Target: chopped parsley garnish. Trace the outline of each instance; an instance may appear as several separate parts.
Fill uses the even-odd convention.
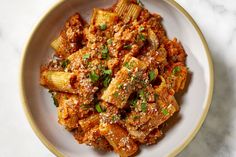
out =
[[[130,66],[128,62],[125,62],[124,65],[124,67],[128,68],[129,70],[130,68]]]
[[[131,50],[132,49],[132,45],[125,45],[123,48],[127,50]]]
[[[178,66],[177,66],[173,69],[172,73],[175,74],[181,71],[181,68]]]
[[[142,112],[146,112],[147,110],[147,104],[145,103],[141,103],[141,110]]]
[[[125,62],[124,64],[124,67],[128,68],[130,70],[134,67],[136,63],[133,61],[129,62]]]
[[[136,115],[132,118],[135,120],[139,119],[141,117],[138,115]]]
[[[57,107],[59,107],[59,104],[56,98],[56,93],[51,90],[49,90],[49,93],[51,93],[51,97],[53,98],[54,105]]]
[[[107,46],[105,45],[102,50],[102,53],[108,53],[109,51]]]
[[[55,106],[58,107],[59,107],[59,104],[57,100],[54,95],[52,95],[53,101]]]
[[[131,103],[131,106],[136,107],[138,99],[137,98],[133,98],[135,99],[132,99],[130,103]]]
[[[139,34],[139,39],[143,41],[146,41],[146,37],[142,34]]]
[[[108,87],[109,83],[111,82],[111,78],[108,76],[104,79],[103,84],[103,86],[106,87]]]
[[[142,7],[145,5],[140,1],[142,0],[137,0],[138,5]]]
[[[120,89],[124,88],[123,87],[123,84],[119,84],[118,87]]]
[[[110,75],[112,74],[112,70],[107,70],[103,69],[103,73],[104,73],[103,77],[104,79],[103,81],[103,85],[106,89],[107,88],[111,81],[111,79]]]
[[[70,62],[67,58],[66,60],[65,60],[61,63],[61,67],[65,69],[68,65]]]
[[[136,76],[132,76],[131,79],[132,82],[136,80],[137,80],[138,77]]]
[[[140,80],[142,81],[140,82],[145,89],[147,85],[147,82],[144,80]]]
[[[165,115],[168,115],[169,113],[167,109],[162,109],[162,113]]]
[[[107,58],[109,55],[109,51],[107,46],[106,45],[102,48],[101,52],[102,50],[102,57],[103,59],[107,59]]]
[[[119,93],[117,92],[115,92],[114,95],[117,99],[119,95]]]
[[[89,79],[90,78],[92,82],[94,82],[98,81],[99,77],[93,70],[89,75]]]
[[[90,54],[85,54],[83,57],[83,59],[89,59],[90,58]]]
[[[108,75],[112,74],[112,70],[103,70],[103,73]]]
[[[156,92],[154,95],[155,102],[156,101],[157,101],[159,96]]]
[[[150,71],[149,73],[149,77],[150,81],[152,81],[156,79],[156,75],[154,71]]]
[[[103,111],[99,103],[98,102],[95,106],[95,107],[98,113],[99,111],[99,113],[103,112]]]
[[[146,29],[142,26],[139,27],[139,32],[141,32]]]
[[[115,122],[120,119],[118,115],[112,115],[112,121]]]
[[[107,44],[111,45],[113,43],[112,39],[108,39],[107,42]]]
[[[130,64],[131,67],[133,67],[137,64],[136,63],[135,61],[131,61]]]
[[[100,27],[101,30],[103,31],[107,29],[107,25],[105,24],[101,24]]]
[[[141,99],[146,100],[146,98],[145,94],[143,90],[140,90],[139,94],[140,98],[143,98]]]

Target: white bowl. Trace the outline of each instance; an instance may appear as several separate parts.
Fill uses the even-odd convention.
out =
[[[57,36],[65,21],[72,13],[79,12],[88,21],[94,7],[104,8],[112,5],[117,0],[67,0],[65,1],[60,1],[52,8],[48,12],[39,23],[33,32],[25,48],[22,61],[20,87],[24,109],[30,123],[33,129],[42,142],[57,156],[83,157],[118,156],[113,153],[104,153],[98,152],[88,146],[79,144],[75,141],[72,135],[57,123],[57,112],[48,91],[39,85],[39,75],[40,65],[47,62],[53,52],[50,46],[50,42]],[[177,37],[182,43],[188,55],[187,61],[187,65],[192,73],[187,92],[183,96],[180,103],[181,107],[181,111],[178,115],[178,121],[168,131],[163,139],[155,145],[148,147],[143,147],[138,155],[142,157],[146,156],[150,157],[163,156],[174,156],[180,152],[193,138],[201,126],[206,116],[211,102],[213,90],[213,66],[207,44],[200,30],[197,25],[188,13],[179,5],[173,0],[143,0],[145,7],[153,13],[159,13],[164,19],[163,23],[170,38]]]

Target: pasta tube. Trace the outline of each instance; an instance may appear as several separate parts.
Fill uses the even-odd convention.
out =
[[[94,114],[96,115],[93,115],[84,119],[80,120],[79,119],[79,123],[83,131],[86,132],[92,128],[97,125],[99,125],[99,119],[100,121],[99,114]]]
[[[139,5],[131,3],[130,4],[130,0],[120,0],[117,5],[115,9],[115,12],[117,12],[119,16],[123,17],[124,22],[126,23],[130,21],[130,20],[134,20],[137,19],[142,9]]]
[[[40,84],[51,90],[59,91],[63,92],[76,93],[74,88],[73,87],[74,83],[75,83],[77,78],[75,74],[66,72],[48,71],[46,70],[41,73]]]
[[[92,128],[92,129],[85,133],[83,140],[83,142],[96,148],[99,149],[109,151],[107,150],[112,150],[112,147],[111,146],[104,136],[101,135],[99,130],[99,126],[98,125]]]
[[[72,43],[70,42],[61,35],[51,43],[51,47],[55,50],[55,52],[58,56],[62,58],[66,58],[71,54],[77,50],[78,46],[76,43]]]
[[[121,157],[128,157],[134,154],[138,151],[138,147],[134,140],[129,137],[127,132],[122,128],[118,125],[114,124],[109,124],[101,123],[99,127],[100,132],[107,140],[114,149],[114,151],[118,153]]]
[[[60,50],[60,46],[61,46],[63,42],[62,43],[63,39],[60,35],[58,38],[54,40],[51,44],[51,46],[55,51],[59,52]]]
[[[145,71],[147,67],[145,63],[133,57],[131,57],[129,61],[125,63],[124,67],[117,73],[115,78],[113,79],[108,87],[104,92],[101,98],[105,101],[113,104],[117,107],[119,108],[123,108],[126,104],[129,97],[135,90],[136,89],[136,85],[138,85],[143,78],[142,77],[142,76]]]
[[[130,0],[120,0],[117,4],[115,10],[115,12],[117,12],[119,16],[122,16],[126,11],[129,6]]]
[[[96,9],[96,7],[93,12],[93,14],[91,20],[91,24],[95,25],[96,26],[100,26],[104,24],[108,25],[112,25],[113,24],[117,21],[118,17],[119,16],[115,13],[111,13],[113,12],[105,11],[100,9]]]

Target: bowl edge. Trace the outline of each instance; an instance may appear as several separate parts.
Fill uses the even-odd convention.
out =
[[[19,76],[19,89],[20,97],[23,109],[26,117],[33,131],[41,142],[43,143],[43,145],[55,155],[58,157],[64,157],[64,155],[53,146],[42,133],[37,126],[29,109],[24,90],[24,83],[23,81],[24,71],[23,71],[25,64],[26,53],[30,42],[35,32],[39,27],[42,22],[49,13],[63,2],[63,0],[58,0],[58,2],[57,2],[51,6],[50,7],[50,8],[45,10],[40,18],[36,23],[33,28],[24,45],[22,52],[20,61]]]
[[[212,101],[214,86],[214,68],[211,53],[206,40],[200,28],[196,22],[193,18],[179,3],[174,0],[164,0],[166,1],[173,6],[177,8],[177,10],[181,12],[189,21],[193,26],[196,31],[197,31],[198,35],[200,38],[205,50],[207,57],[210,74],[209,83],[209,90],[207,100],[205,106],[204,112],[202,113],[201,117],[198,122],[194,130],[190,134],[184,141],[181,145],[177,147],[167,156],[172,157],[173,157],[177,155],[186,148],[188,144],[192,141],[200,129],[203,124],[203,123],[205,120],[208,112],[211,105]]]

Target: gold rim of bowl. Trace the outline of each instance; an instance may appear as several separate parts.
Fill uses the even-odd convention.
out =
[[[179,4],[174,0],[163,0],[165,1],[176,8],[189,20],[194,27],[198,34],[204,46],[208,61],[209,65],[210,73],[210,82],[209,91],[204,111],[201,116],[195,128],[190,134],[184,141],[181,145],[178,146],[171,152],[169,154],[170,157],[175,156],[181,152],[192,140],[195,136],[201,127],[205,119],[211,104],[213,94],[214,84],[214,71],[211,54],[204,36],[196,22],[194,20],[188,12]],[[33,130],[37,136],[46,147],[53,153],[57,156],[60,157],[64,157],[64,155],[51,144],[41,132],[37,126],[35,122],[28,106],[28,105],[24,91],[23,72],[23,67],[25,60],[26,51],[28,47],[28,45],[32,38],[33,34],[41,24],[44,18],[53,10],[64,1],[60,0],[52,6],[44,15],[40,20],[33,30],[24,48],[21,61],[20,74],[19,73],[20,77],[19,83],[20,87],[20,94],[23,107],[26,116]]]

